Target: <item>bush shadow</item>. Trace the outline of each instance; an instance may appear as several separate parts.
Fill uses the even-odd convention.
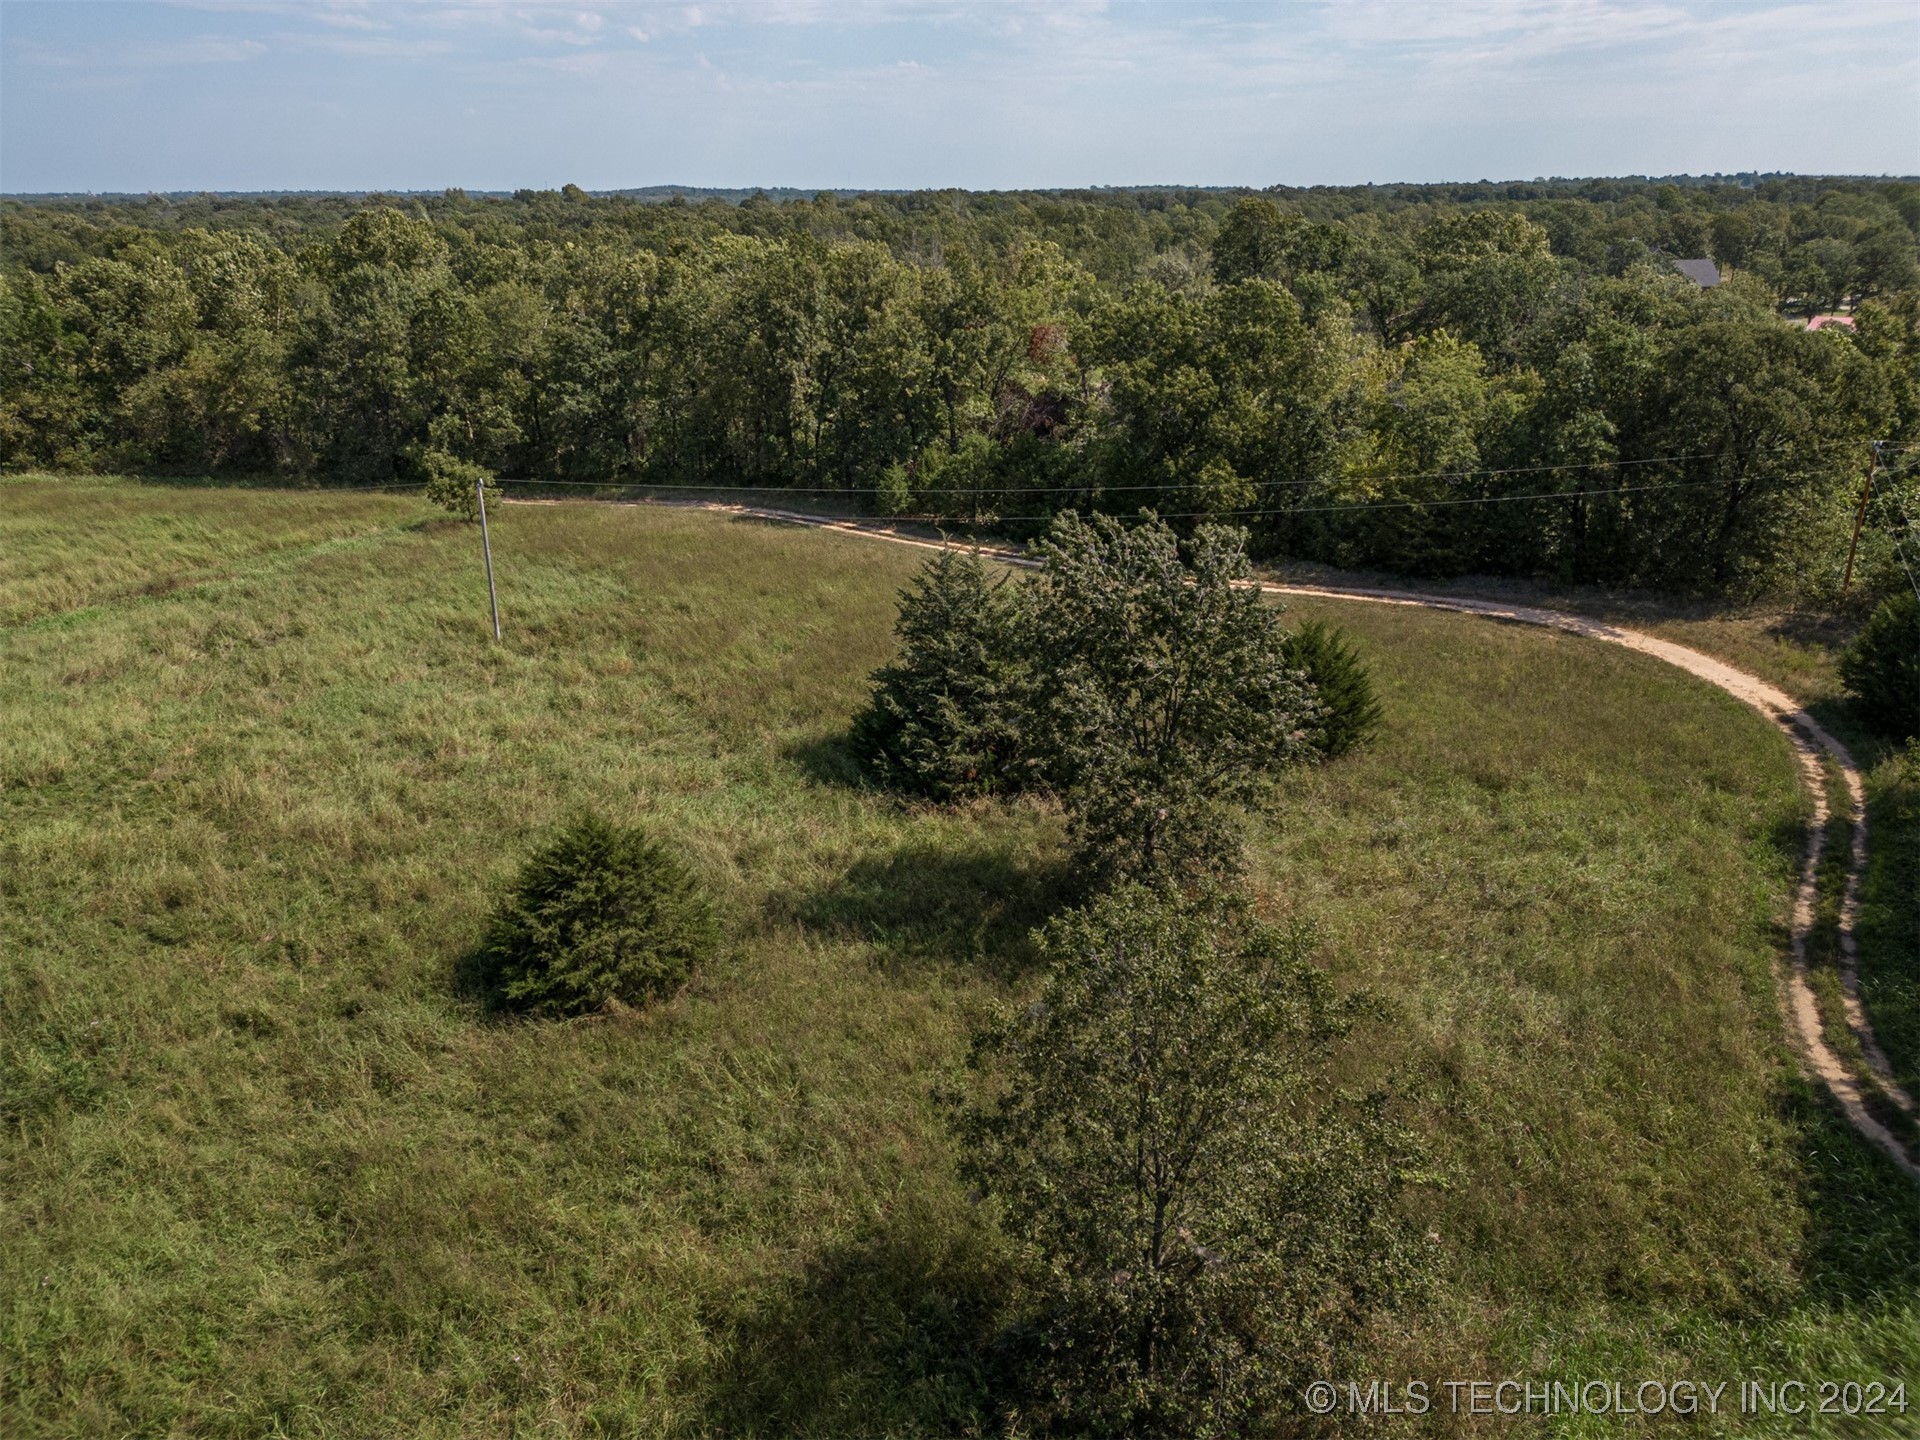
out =
[[[1798,610],[1781,615],[1765,626],[1765,632],[1770,638],[1821,650],[1836,651],[1843,649],[1858,627],[1858,622],[1845,616]]]
[[[913,1199],[844,1242],[829,1247],[798,1275],[755,1296],[733,1312],[712,1317],[719,1357],[709,1373],[706,1402],[695,1426],[699,1433],[731,1436],[838,1437],[982,1434],[994,1431],[995,1398],[1004,1392],[1003,1361],[995,1344],[1013,1291],[1005,1249],[964,1201]]]
[[[820,736],[810,740],[791,743],[781,748],[781,758],[794,765],[811,781],[817,784],[849,789],[869,790],[876,789],[852,749],[848,736],[843,733]]]
[[[885,856],[860,860],[825,889],[775,902],[801,925],[881,947],[900,959],[976,965],[1005,981],[1016,977],[1034,961],[1031,931],[1075,898],[1073,874],[1065,861],[1041,861],[996,850],[961,851],[921,841]]]
[[[1892,1309],[1920,1298],[1920,1188],[1850,1127],[1830,1096],[1794,1075],[1779,1098],[1780,1108],[1794,1129],[1799,1191],[1809,1221],[1798,1266],[1807,1279],[1807,1299],[1819,1303]]]
[[[487,942],[483,940],[468,947],[454,956],[448,971],[450,989],[457,999],[473,1008],[479,1017],[488,1022],[500,1023],[513,1018],[501,1000],[498,956]]]
[[[1824,729],[1847,748],[1857,765],[1866,770],[1874,768],[1902,747],[1901,743],[1876,730],[1861,714],[1856,701],[1849,695],[1820,697],[1806,704],[1805,711]]]

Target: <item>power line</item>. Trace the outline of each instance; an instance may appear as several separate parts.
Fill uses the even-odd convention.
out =
[[[1465,479],[1560,472],[1607,470],[1718,459],[1727,451],[1681,453],[1631,459],[1467,470],[1391,473],[1359,477],[1374,485],[1425,480],[1447,482]],[[719,484],[633,480],[573,480],[518,478],[500,480],[502,484],[635,489],[684,492],[730,491],[743,488],[772,490],[782,494],[854,496],[883,494],[879,486],[792,486],[738,487]],[[1072,485],[1034,486],[987,485],[975,487],[935,486],[920,490],[918,495],[993,496],[1056,494],[1102,495],[1148,491],[1179,491],[1183,486],[1163,483],[1113,485],[1091,482]],[[1248,482],[1258,490],[1330,484],[1329,476]],[[1800,445],[1782,444],[1753,452],[1758,455],[1776,455],[1784,452],[1858,443],[1838,440]]]
[[[1205,519],[1282,517],[1306,514],[1378,511],[1464,505],[1483,505],[1629,495],[1663,491],[1721,486],[1724,481],[1713,479],[1573,491],[1536,492],[1531,494],[1362,502],[1317,506],[1299,506],[1279,509],[1250,507],[1188,512],[1155,511],[1159,519]],[[929,522],[967,518],[956,513],[914,512],[876,518]],[[503,481],[502,485],[595,484],[586,482]],[[729,486],[677,487],[701,490],[709,494],[727,495]],[[641,481],[625,485],[600,485],[596,488],[652,489]],[[1803,479],[1819,472],[1803,471],[1782,478]],[[828,492],[849,495],[869,492],[851,490]]]
[[[1913,521],[1906,508],[1904,499],[1890,486],[1879,494],[1884,507],[1895,508],[1899,511],[1898,528],[1889,526],[1889,536],[1892,541],[1895,555],[1907,577],[1917,599],[1920,600],[1920,582],[1908,560],[1903,542],[1903,536],[1910,535],[1913,529]]]
[[[1323,506],[1304,506],[1285,509],[1241,509],[1214,511],[1160,513],[1160,518],[1212,518],[1230,516],[1251,518],[1307,514],[1491,504],[1620,495],[1721,485],[1720,480],[1703,480],[1577,491],[1540,492],[1521,495],[1459,497],[1425,500],[1362,502]]]

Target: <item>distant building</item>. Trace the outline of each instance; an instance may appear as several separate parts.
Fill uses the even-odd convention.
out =
[[[1840,326],[1850,329],[1856,328],[1855,320],[1851,315],[1829,314],[1817,314],[1810,318],[1807,324],[1808,331],[1816,331],[1832,326]]]
[[[1714,261],[1709,258],[1689,258],[1685,259],[1674,259],[1672,263],[1680,273],[1704,289],[1716,287],[1721,282],[1721,275]]]

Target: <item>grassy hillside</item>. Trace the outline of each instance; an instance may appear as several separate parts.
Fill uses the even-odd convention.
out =
[[[993,1234],[958,1191],[928,1090],[954,1063],[971,1010],[1032,983],[1024,933],[1059,899],[1060,827],[1043,806],[916,811],[859,788],[835,739],[890,642],[893,594],[920,556],[856,539],[663,510],[513,506],[494,529],[508,642],[488,642],[477,533],[406,500],[52,482],[0,483],[0,1224],[0,1430],[17,1435],[961,1434],[988,1413],[982,1356],[1002,1273]],[[1317,601],[1294,608],[1347,626],[1378,667],[1390,725],[1373,753],[1290,781],[1255,839],[1261,904],[1319,922],[1323,964],[1389,1008],[1355,1048],[1354,1079],[1397,1075],[1436,1160],[1420,1205],[1446,1259],[1439,1291],[1379,1340],[1379,1374],[1445,1376],[1920,1375],[1920,1197],[1838,1124],[1787,1063],[1769,971],[1803,815],[1785,742],[1759,716],[1654,661],[1569,637],[1455,616]],[[658,1011],[551,1024],[489,1022],[453,983],[497,888],[549,827],[586,805],[647,823],[688,851],[721,898],[724,958]]]

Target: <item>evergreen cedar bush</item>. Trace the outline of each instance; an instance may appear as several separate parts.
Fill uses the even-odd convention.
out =
[[[1287,636],[1282,652],[1288,667],[1305,673],[1312,684],[1321,709],[1308,728],[1312,745],[1324,759],[1337,759],[1368,741],[1377,731],[1383,717],[1368,668],[1341,631],[1318,621],[1305,622]]]
[[[995,1201],[1022,1260],[1026,1301],[1005,1341],[1025,1379],[1021,1418],[1040,1433],[1181,1436],[1274,1435],[1308,1380],[1349,1373],[1367,1321],[1409,1295],[1431,1267],[1431,1251],[1409,1223],[1399,1196],[1418,1177],[1419,1153],[1380,1095],[1347,1098],[1329,1089],[1326,1076],[1365,1000],[1340,997],[1308,959],[1310,936],[1258,923],[1243,901],[1124,885],[1087,907],[1060,915],[1039,936],[1049,973],[1038,1004],[1004,1011],[977,1035],[969,1059],[977,1089],[953,1110],[967,1180]]]
[[[979,554],[947,549],[931,561],[901,595],[895,632],[901,644],[897,661],[875,672],[873,696],[853,724],[852,747],[877,778],[890,788],[943,801],[1016,789],[1022,780],[1018,726],[1020,664],[1015,652],[1015,598],[1003,579],[991,582]]]
[[[638,828],[617,826],[591,814],[573,822],[527,861],[512,892],[494,914],[480,959],[481,981],[495,1006],[549,1017],[595,1010],[614,1000],[637,1006],[671,994],[715,952],[719,932],[712,907],[682,862]]]
[[[1905,590],[1879,605],[1841,659],[1838,667],[1844,683],[1866,721],[1876,729],[1898,740],[1920,735],[1920,598]]]

